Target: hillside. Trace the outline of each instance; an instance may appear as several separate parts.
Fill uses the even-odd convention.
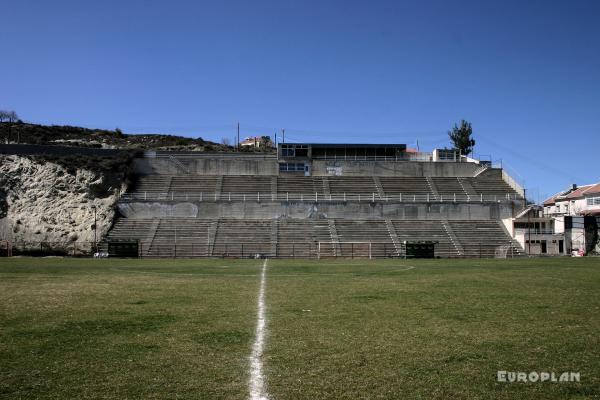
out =
[[[49,253],[59,254],[72,253],[75,246],[77,254],[89,252],[93,246],[95,232],[98,239],[104,236],[111,226],[115,213],[115,204],[130,185],[132,159],[145,150],[162,150],[212,152],[234,152],[234,147],[195,138],[157,134],[124,134],[118,129],[114,131],[67,126],[48,126],[20,122],[14,123],[0,122],[0,143],[60,146],[72,146],[87,148],[117,149],[122,151],[96,155],[83,155],[66,149],[53,154],[25,154],[10,146],[5,146],[4,154],[0,156],[0,241],[11,241],[20,254]],[[97,222],[94,227],[94,209]],[[248,151],[261,151],[257,149],[244,149]]]
[[[10,124],[4,121],[0,126],[0,136],[2,143],[6,143],[8,139],[11,143],[73,146],[99,148],[154,150],[170,150],[193,151],[221,152],[234,151],[233,147],[216,143],[199,138],[193,138],[164,134],[125,134],[118,130],[91,129],[71,126],[42,125],[19,122]]]
[[[120,157],[110,159],[94,158],[85,163],[75,158],[24,157],[15,155],[0,155],[0,240],[7,240],[13,243],[18,250],[24,252],[35,252],[43,247],[44,251],[51,250],[60,254],[68,253],[77,241],[77,252],[88,252],[93,246],[94,230],[100,238],[109,230],[114,216],[114,206],[120,195],[127,189],[128,181],[129,159]],[[94,225],[94,209],[96,213],[96,228]]]

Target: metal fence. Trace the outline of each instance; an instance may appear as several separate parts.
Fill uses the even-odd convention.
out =
[[[312,259],[335,258],[343,258],[347,259],[360,258],[374,259],[383,258],[406,258],[405,252],[401,244],[390,242],[286,242],[281,243],[261,242],[227,242],[205,243],[195,242],[190,238],[181,238],[182,243],[174,242],[154,242],[142,240],[138,241],[138,258],[288,258],[308,258]],[[108,242],[99,242],[97,248],[93,242],[14,242],[0,241],[0,256],[51,256],[92,257],[96,252],[108,253]],[[494,244],[483,244],[479,243],[471,246],[470,250],[461,255],[441,253],[436,252],[436,258],[483,258],[498,257],[498,246]],[[502,253],[503,258],[517,257],[523,255],[516,251],[512,242],[507,242]]]
[[[344,161],[412,161],[429,162],[433,161],[433,154],[428,152],[416,152],[414,153],[405,153],[393,155],[378,155],[338,154],[333,154],[313,155],[311,159],[315,160]]]
[[[94,242],[60,242],[38,241],[20,241],[12,242],[4,241],[0,243],[0,256],[17,256],[21,255],[26,256],[71,256],[75,257],[86,256],[92,256],[94,252],[98,251]]]
[[[262,242],[222,243],[207,244],[203,243],[157,243],[140,242],[138,255],[142,258],[200,258],[204,257],[213,258],[327,258],[332,257],[355,258],[392,258],[402,256],[392,242],[380,243],[369,242],[343,243],[331,242],[327,249],[315,242],[269,243]]]

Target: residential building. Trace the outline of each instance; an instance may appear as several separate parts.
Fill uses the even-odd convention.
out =
[[[600,240],[599,236],[600,216],[600,183],[579,186],[573,185],[568,189],[558,193],[543,202],[543,212],[544,218],[551,218],[553,222],[553,230],[558,234],[564,234],[564,245],[567,253],[575,253],[580,255],[592,253],[596,254],[600,253]]]

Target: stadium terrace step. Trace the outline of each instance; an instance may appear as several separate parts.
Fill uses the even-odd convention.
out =
[[[500,201],[520,198],[516,191],[498,175],[494,174],[476,178],[436,177],[362,177],[358,176],[334,177],[308,177],[300,175],[278,176],[204,176],[190,175],[182,176],[152,175],[141,178],[131,191],[122,197],[123,201],[146,201],[175,200],[180,201],[192,199],[203,201],[214,200],[250,201],[259,199],[284,201],[289,200],[299,200],[310,201],[314,200],[375,201],[381,200],[390,201]]]
[[[500,177],[489,177],[481,177],[479,178],[463,178],[463,181],[469,182],[477,194],[490,195],[494,195],[502,198],[509,194],[513,195],[517,195],[516,191],[507,183]]]
[[[437,177],[432,177],[431,180],[437,189],[437,193],[445,197],[449,197],[455,194],[458,196],[463,197],[467,194],[464,190],[463,186],[460,183],[458,178],[454,177],[443,178]]]
[[[401,194],[406,195],[407,201],[410,195],[424,195],[428,194],[433,196],[427,181],[425,177],[379,177],[379,180],[386,195],[391,196],[396,196],[401,193]]]
[[[259,193],[266,198],[271,198],[272,189],[271,186],[271,177],[267,176],[223,176],[223,182],[221,192],[222,196],[228,193],[239,193],[254,194]]]
[[[134,186],[132,191],[137,192],[160,193],[165,193],[169,190],[172,178],[172,176],[162,175],[151,175],[144,177],[140,178]]]
[[[378,190],[372,177],[366,176],[351,176],[345,177],[333,176],[326,179],[328,179],[330,191],[332,195],[337,194],[349,193],[368,195],[377,194]]]
[[[374,176],[373,179],[374,182],[378,192],[378,196],[381,198],[385,198],[386,196],[378,176]]]
[[[281,176],[277,178],[277,191],[280,198],[282,198],[288,193],[296,194],[301,193],[310,194],[314,195],[316,193],[321,196],[324,195],[324,187],[322,178],[298,176],[287,176],[283,177]]]
[[[384,220],[358,220],[336,219],[335,222],[342,257],[369,256],[373,258],[386,257],[394,257],[398,256],[397,251],[389,231]],[[370,243],[370,246],[364,246],[365,243]],[[365,254],[368,250],[371,252]]]
[[[391,219],[387,218],[385,220],[386,227],[389,233],[393,243],[396,249],[396,253],[399,257],[400,256],[404,254],[405,249],[398,238],[398,237],[392,222]]]
[[[181,160],[171,155],[168,158],[169,162],[176,167],[176,169],[185,174],[190,174],[190,171],[188,163],[185,163]]]
[[[435,257],[456,257],[460,256],[440,221],[424,220],[391,220],[396,231],[398,238],[401,242],[408,241],[433,241],[438,242],[435,247]]]
[[[276,220],[271,220],[271,225],[270,240],[271,246],[270,253],[272,257],[276,257],[277,256],[278,234],[278,228],[279,230],[278,221]]]
[[[494,257],[501,246],[509,246],[510,255],[521,256],[523,252],[519,245],[508,236],[502,226],[500,221],[488,220],[479,220],[477,221],[448,221],[449,225],[459,241],[464,250],[464,256],[469,257]]]
[[[210,220],[187,220],[182,224],[180,219],[173,218],[161,219],[149,249],[144,254],[148,257],[178,257],[182,258],[207,256],[209,247],[209,240]]]
[[[339,238],[336,225],[335,224],[335,220],[331,219],[327,219],[330,236],[331,250],[333,256],[342,256],[341,248],[340,247]],[[322,252],[321,246],[319,246],[319,256]],[[327,250],[324,251],[327,253]]]
[[[464,191],[467,196],[468,200],[475,199],[478,195],[478,194],[475,190],[471,184],[468,179],[462,178],[457,178],[457,180],[461,187]]]
[[[265,256],[273,257],[271,239],[271,220],[245,220],[221,219],[217,228],[213,252],[213,256],[222,257],[252,257],[258,254]]]
[[[339,219],[299,220],[295,219],[265,220],[201,219],[169,218],[158,219],[132,219],[120,218],[109,233],[107,240],[139,240],[142,246],[141,255],[145,257],[252,257],[258,254],[271,257],[308,257],[327,256],[356,257],[398,257],[405,241],[436,241],[435,257],[494,257],[501,246],[508,246],[509,257],[523,255],[522,249],[509,237],[499,221],[488,220],[480,221],[388,220],[365,220]],[[393,238],[387,225],[390,223],[397,240]],[[319,242],[322,246],[319,255]]]
[[[308,220],[286,219],[278,220],[277,257],[284,258],[312,258],[317,256],[317,247],[319,242],[331,242],[331,237],[327,220]]]
[[[331,197],[331,190],[328,177],[322,177],[323,191],[323,195]]]
[[[216,192],[217,186],[217,177],[211,176],[174,176],[171,181],[170,190],[168,191],[177,192]]]
[[[439,197],[436,185],[435,184],[431,179],[430,177],[426,177],[427,185],[428,183],[429,190],[433,197],[433,199],[437,200]]]
[[[447,220],[442,220],[442,225],[447,234],[451,241],[456,251],[459,256],[463,256],[465,252],[463,248]]]

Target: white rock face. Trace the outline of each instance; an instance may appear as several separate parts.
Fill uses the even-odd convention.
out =
[[[49,242],[51,248],[60,250],[72,248],[75,241],[78,249],[89,251],[93,247],[94,235],[94,206],[96,207],[97,239],[101,239],[111,226],[115,214],[114,207],[120,194],[126,189],[122,179],[117,187],[110,186],[104,174],[84,169],[77,169],[70,172],[63,166],[53,162],[31,159],[19,156],[0,156],[0,240],[9,240],[18,248],[31,248],[32,244],[26,245],[25,242]]]

